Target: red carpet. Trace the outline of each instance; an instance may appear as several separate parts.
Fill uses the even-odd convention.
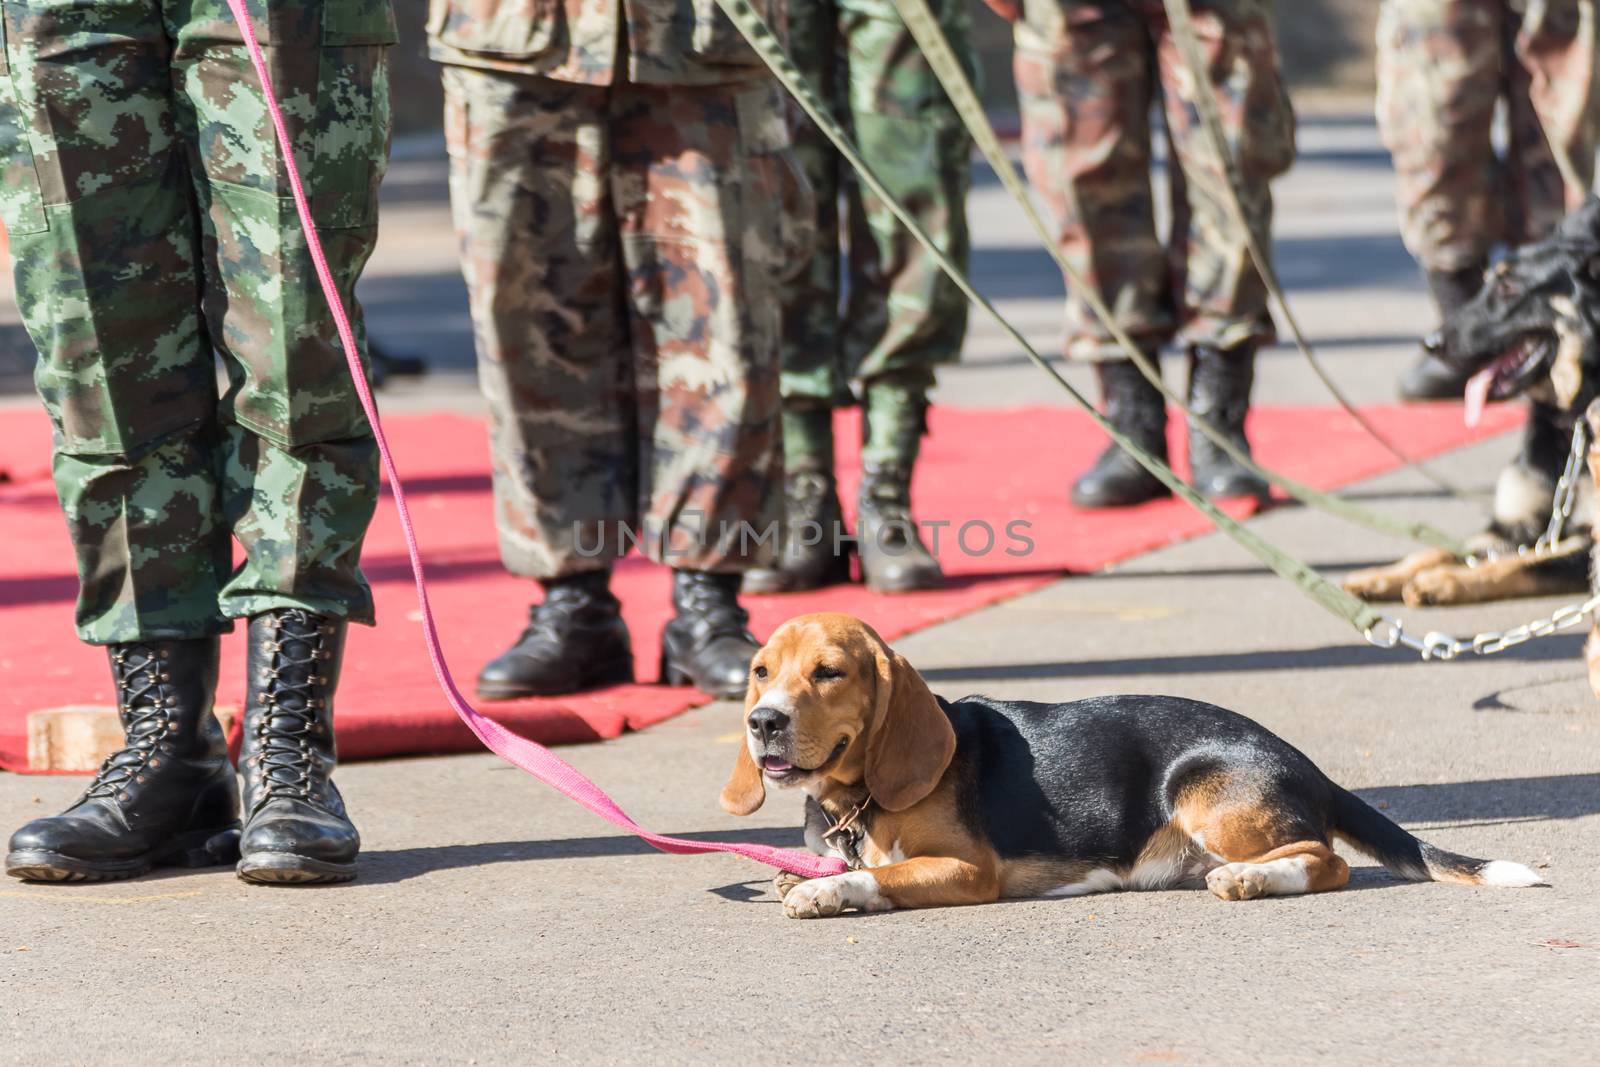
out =
[[[1078,513],[1066,503],[1070,478],[1090,462],[1103,441],[1085,416],[1048,409],[979,412],[936,409],[917,487],[919,519],[950,522],[940,530],[940,556],[953,580],[944,592],[878,598],[855,586],[790,597],[751,598],[754,631],[763,636],[789,616],[819,609],[856,613],[890,639],[1038,587],[1068,571],[1087,571],[1208,530],[1208,522],[1180,502],[1164,502],[1117,513]],[[41,414],[0,411],[0,466],[11,478],[0,486],[0,698],[0,769],[27,770],[26,717],[33,710],[113,702],[103,652],[81,646],[72,635],[72,557],[48,477],[49,427]],[[503,573],[495,549],[484,430],[476,421],[455,415],[389,419],[399,465],[406,474],[448,655],[465,688],[482,662],[500,651],[521,628],[533,586]],[[367,546],[365,565],[376,590],[382,626],[353,632],[337,717],[341,751],[348,758],[473,749],[478,745],[437,693],[423,649],[410,577],[392,508],[386,501]],[[1394,462],[1343,414],[1323,409],[1268,409],[1253,415],[1252,438],[1265,462],[1319,488],[1337,487],[1393,468]],[[573,697],[491,705],[485,709],[539,742],[558,743],[607,738],[663,720],[703,701],[697,693],[644,684]],[[1376,423],[1412,453],[1427,456],[1510,428],[1522,418],[1516,407],[1493,408],[1476,431],[1462,427],[1459,405],[1372,410]],[[617,584],[633,630],[640,679],[655,679],[659,631],[667,616],[667,574],[635,559],[619,570]],[[237,633],[225,647],[222,705],[241,701],[243,648]],[[841,425],[840,441],[857,439],[853,413]]]

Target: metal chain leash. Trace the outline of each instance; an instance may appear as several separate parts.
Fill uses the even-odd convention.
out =
[[[1580,493],[1581,483],[1580,474],[1584,471],[1589,441],[1586,421],[1579,419],[1574,428],[1572,445],[1564,468],[1555,488],[1552,504],[1552,513],[1544,533],[1531,545],[1523,544],[1507,550],[1489,549],[1463,557],[1467,567],[1475,567],[1499,560],[1515,557],[1530,559],[1551,555],[1560,542],[1567,523],[1570,519]]]
[[[1504,631],[1485,631],[1465,640],[1435,630],[1416,637],[1406,631],[1402,621],[1385,615],[1380,625],[1364,630],[1364,638],[1377,647],[1391,649],[1402,646],[1419,652],[1424,661],[1452,661],[1467,652],[1479,656],[1492,655],[1537,638],[1546,637],[1575,628],[1600,611],[1600,592],[1581,603],[1565,606],[1546,616]],[[1531,545],[1519,545],[1513,550],[1499,552],[1489,551],[1465,558],[1470,568],[1498,560],[1519,557],[1528,560],[1580,552],[1589,539],[1577,538],[1563,540],[1563,532],[1576,506],[1587,457],[1589,434],[1586,422],[1581,419],[1575,426],[1569,456],[1555,491],[1551,518],[1543,535]]]
[[[1533,639],[1545,637],[1576,628],[1600,609],[1600,593],[1583,602],[1562,607],[1549,615],[1504,631],[1484,631],[1467,640],[1437,631],[1431,631],[1418,637],[1406,631],[1402,620],[1384,615],[1379,625],[1366,629],[1363,634],[1368,642],[1379,648],[1392,649],[1402,646],[1419,652],[1424,661],[1451,661],[1468,652],[1478,656],[1492,655]]]

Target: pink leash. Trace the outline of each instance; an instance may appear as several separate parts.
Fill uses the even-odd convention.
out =
[[[632,833],[663,852],[679,854],[734,853],[783,870],[813,878],[835,874],[847,869],[840,860],[753,843],[700,842],[658,834],[641,827],[594,783],[548,749],[511,731],[499,722],[474,710],[461,694],[446,663],[428,597],[424,569],[403,488],[363,371],[347,314],[330,271],[308,205],[279,103],[243,0],[227,0],[262,87],[281,150],[296,206],[323,292],[333,315],[355,388],[370,423],[392,491],[413,572],[427,648],[439,686],[458,716],[489,749],[614,825]]]

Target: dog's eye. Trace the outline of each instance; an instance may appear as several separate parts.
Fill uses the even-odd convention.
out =
[[[839,679],[844,677],[844,672],[832,667],[824,665],[820,665],[814,669],[812,676],[813,680],[819,682]]]
[[[753,668],[753,674],[758,680],[762,680],[766,679],[768,675],[768,671],[765,666],[757,665]]]

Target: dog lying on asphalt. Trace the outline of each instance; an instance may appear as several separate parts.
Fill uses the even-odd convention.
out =
[[[1586,588],[1594,546],[1595,476],[1580,479],[1578,500],[1560,542],[1551,551],[1528,557],[1514,555],[1515,546],[1531,544],[1546,531],[1555,488],[1551,471],[1560,471],[1568,458],[1573,429],[1600,392],[1600,200],[1592,198],[1563,221],[1551,238],[1519,249],[1491,270],[1479,295],[1444,324],[1436,350],[1442,359],[1476,375],[1468,391],[1469,413],[1483,402],[1526,395],[1533,402],[1520,455],[1497,479],[1492,526],[1469,542],[1474,553],[1513,552],[1473,567],[1445,550],[1420,550],[1391,566],[1355,572],[1344,583],[1347,590],[1370,601],[1402,599],[1412,606],[1468,603],[1523,596],[1566,594]],[[1600,411],[1589,411],[1591,424],[1600,418]]]
[[[975,696],[951,703],[932,694],[918,673],[865,623],[844,614],[799,616],[779,628],[754,660],[746,704],[747,735],[720,801],[732,814],[750,814],[764,802],[766,782],[808,793],[808,844],[847,860],[850,872],[811,880],[783,875],[775,883],[789,917],[830,917],[848,909],[868,911],[985,903],[1004,898],[1071,896],[1122,889],[1147,890],[1204,886],[1224,901],[1328,891],[1346,885],[1350,868],[1329,846],[1340,837],[1404,879],[1515,887],[1544,884],[1539,875],[1519,863],[1468,858],[1423,843],[1326,777],[1305,755],[1248,718],[1198,701],[1158,696],[1109,696],[1063,704],[1001,702]]]

